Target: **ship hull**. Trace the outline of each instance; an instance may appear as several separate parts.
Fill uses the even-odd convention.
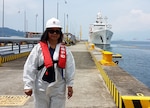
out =
[[[111,39],[113,34],[114,33],[109,30],[99,30],[101,31],[92,32],[90,35],[90,42],[96,44],[103,44],[101,45],[110,44],[111,43]]]

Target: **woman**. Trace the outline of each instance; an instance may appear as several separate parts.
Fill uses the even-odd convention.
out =
[[[75,71],[75,64],[74,59],[71,52],[68,48],[61,44],[62,42],[63,35],[61,29],[60,21],[56,18],[52,18],[47,21],[46,25],[46,29],[42,36],[40,41],[32,50],[25,63],[24,68],[23,78],[24,84],[24,91],[26,95],[31,96],[33,92],[35,107],[36,108],[65,108],[65,104],[66,96],[65,97],[66,91],[66,87],[67,89],[68,100],[73,94],[73,83]]]

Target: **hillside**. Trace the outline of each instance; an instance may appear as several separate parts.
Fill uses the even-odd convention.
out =
[[[24,37],[24,32],[23,31],[19,31],[5,27],[4,28],[0,27],[0,37],[5,36],[5,37],[14,36],[19,36]]]

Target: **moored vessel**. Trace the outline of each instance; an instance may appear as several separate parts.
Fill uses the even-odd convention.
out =
[[[88,40],[92,43],[97,44],[101,44],[103,45],[108,44],[108,46],[111,42],[111,40],[113,33],[110,29],[113,27],[111,25],[107,23],[107,19],[109,18],[105,17],[103,19],[101,12],[98,12],[97,14],[97,18],[95,23],[91,24],[90,25],[89,32],[90,40]]]

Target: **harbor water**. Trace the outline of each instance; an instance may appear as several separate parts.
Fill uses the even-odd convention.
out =
[[[143,83],[150,88],[150,57],[150,41],[112,41],[110,46],[102,46],[98,45],[98,47],[102,48],[102,49],[110,51],[114,53],[115,54],[121,54],[123,58],[117,59],[119,62],[119,64],[117,64],[131,75],[138,79],[139,80]]]

